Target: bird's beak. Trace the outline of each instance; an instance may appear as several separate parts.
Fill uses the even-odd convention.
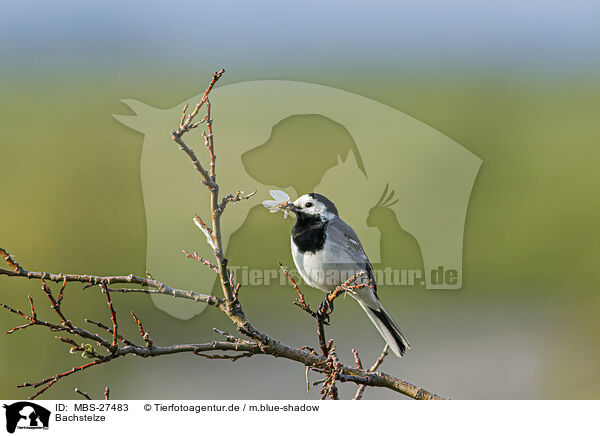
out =
[[[282,207],[285,211],[292,212],[296,213],[298,209],[297,208],[292,202],[286,202]]]

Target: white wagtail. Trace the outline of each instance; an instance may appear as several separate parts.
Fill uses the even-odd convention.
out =
[[[356,299],[395,354],[400,357],[411,347],[395,322],[384,308],[377,295],[375,277],[371,264],[354,230],[340,218],[336,206],[323,195],[311,193],[303,195],[293,202],[286,203],[285,209],[294,212],[297,218],[291,234],[291,246],[294,262],[301,276],[308,285],[326,292],[331,292],[351,277],[363,271],[367,273],[365,278],[372,287],[364,287],[349,291],[350,295]]]

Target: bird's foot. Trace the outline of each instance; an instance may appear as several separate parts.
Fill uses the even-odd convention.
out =
[[[315,313],[318,323],[325,325],[329,325],[329,323],[330,319],[329,314],[322,312],[320,309]]]
[[[317,311],[317,315],[318,321],[324,324],[329,325],[330,315],[333,311],[334,307],[332,298],[331,300],[329,293],[323,300],[320,304]]]

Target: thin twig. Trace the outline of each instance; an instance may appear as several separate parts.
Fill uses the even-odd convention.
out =
[[[319,342],[322,354],[325,358],[329,353],[329,348],[326,343],[324,328],[323,318],[319,314],[319,313],[312,310],[306,301],[303,294],[299,288],[295,280],[291,276],[283,265],[279,261],[278,264],[292,286],[298,294],[298,298],[293,303],[302,309],[317,321],[317,330]]]
[[[137,317],[133,311],[131,311],[131,314],[138,327],[140,334],[142,338],[145,342],[148,348],[152,348],[153,346],[153,342],[150,337],[149,335],[150,331],[145,331],[142,324],[141,320]]]
[[[381,354],[375,362],[369,369],[371,373],[375,372],[383,362],[389,351],[389,346],[390,345],[386,344],[383,349]],[[357,388],[357,390],[353,399],[356,400],[361,400],[363,396],[365,388],[368,385],[364,384],[360,384]],[[358,360],[358,363],[360,363],[360,359],[358,357],[358,353],[354,354]],[[362,365],[358,367],[362,369]],[[355,352],[355,350],[352,351]]]
[[[107,362],[112,359],[108,357],[104,359],[98,359],[80,366],[72,368],[71,370],[56,375],[40,381],[35,383],[25,383],[16,387],[20,388],[27,387],[31,387],[36,388],[41,386],[46,385],[46,386],[28,398],[32,401],[34,399],[43,393],[51,387],[57,382],[63,378],[80,371],[82,371],[93,366]]]
[[[218,205],[217,214],[222,215],[228,203],[234,203],[251,198],[257,192],[256,190],[248,194],[243,191],[237,191],[235,195],[230,194],[223,198],[219,206]]]
[[[87,393],[80,390],[76,386],[75,391],[75,392],[81,395],[88,400],[92,400],[92,399]]]
[[[100,328],[106,331],[110,334],[113,335],[114,333],[113,329],[107,326],[100,322],[85,318],[84,321],[91,324],[95,325]],[[117,334],[117,338],[124,343],[128,345],[136,345],[130,341],[119,334]]]
[[[0,247],[0,254],[5,260],[8,265],[12,268],[14,272],[18,273],[22,273],[23,269],[14,259],[4,248]]]
[[[118,334],[118,330],[117,315],[111,300],[110,293],[105,283],[101,283],[100,286],[107,299],[107,304],[109,307],[111,319],[113,325],[112,334],[113,338],[112,343],[112,347],[116,350],[117,346]]]
[[[196,170],[200,173],[204,180],[203,182],[208,186],[212,193],[218,191],[218,187],[216,184],[214,173],[215,162],[214,149],[212,138],[212,120],[210,116],[210,104],[208,97],[215,84],[224,73],[223,68],[213,74],[213,78],[206,89],[200,101],[196,106],[193,112],[186,116],[186,111],[188,107],[187,102],[183,110],[179,128],[171,132],[172,138],[188,156],[192,162]],[[191,129],[197,127],[201,122],[206,122],[209,135],[209,150],[211,157],[210,173],[206,171],[198,159],[194,151],[183,141],[182,136]],[[207,114],[199,123],[191,124],[194,118],[205,102],[207,106]]]
[[[67,282],[66,277],[63,277],[63,282],[60,287],[59,292],[59,296],[57,300],[58,305],[60,305],[62,302],[64,295],[64,290]]]
[[[191,253],[187,252],[186,250],[182,250],[183,253],[187,258],[196,260],[208,267],[216,273],[218,273],[218,268],[211,262],[204,258],[200,256],[199,256],[197,252]]]
[[[205,354],[194,350],[193,354],[202,357],[209,359],[231,360],[233,362],[241,358],[247,357],[251,357],[257,353],[252,352],[240,353],[242,354],[234,355],[211,355]]]
[[[363,369],[362,363],[357,350],[356,349],[352,349],[352,351],[355,361],[356,364],[358,369]]]

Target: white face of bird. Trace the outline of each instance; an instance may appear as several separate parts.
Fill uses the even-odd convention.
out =
[[[298,215],[311,216],[319,216],[324,221],[331,220],[337,216],[337,210],[331,201],[319,194],[304,194],[292,203],[292,211]]]

